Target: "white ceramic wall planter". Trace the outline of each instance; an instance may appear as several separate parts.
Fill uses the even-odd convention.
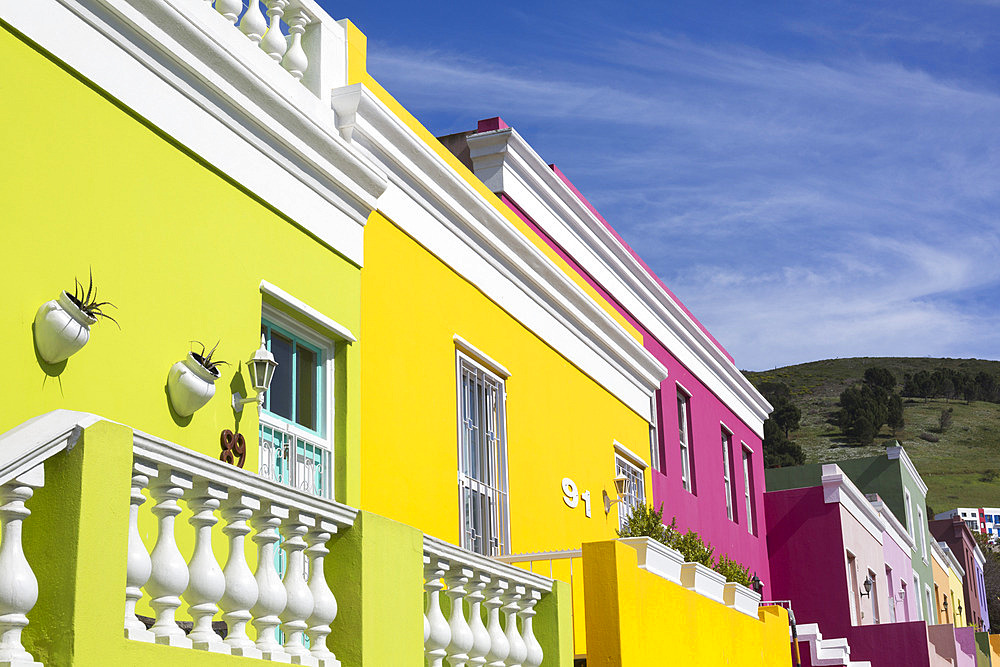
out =
[[[725,577],[706,566],[699,563],[686,562],[681,567],[681,584],[685,587],[720,603],[724,603],[723,595],[726,581]]]
[[[637,550],[638,566],[676,584],[681,584],[681,567],[684,563],[684,557],[678,552],[649,537],[633,537],[631,538],[620,538],[620,541]]]
[[[34,330],[35,344],[40,356],[49,364],[56,364],[66,360],[88,342],[90,334],[90,326],[96,323],[96,319],[82,311],[64,290],[57,299],[44,303],[37,312],[34,321]]]
[[[758,593],[747,587],[735,582],[727,582],[724,587],[723,595],[725,604],[730,607],[753,618],[758,618],[758,610],[761,597]]]
[[[172,366],[168,375],[167,386],[171,404],[175,412],[182,417],[187,417],[191,415],[203,406],[212,398],[215,392],[215,382],[221,376],[218,370],[211,372],[195,359],[192,353],[188,353],[185,359],[176,363]]]

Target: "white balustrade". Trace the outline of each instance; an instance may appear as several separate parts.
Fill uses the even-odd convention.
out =
[[[464,550],[436,539],[424,536],[424,567],[427,610],[425,617],[425,653],[429,665],[437,667],[445,657],[450,667],[540,667],[544,656],[541,646],[534,634],[533,623],[536,605],[552,587],[552,581],[533,573]],[[451,601],[450,619],[446,622],[440,610],[439,597],[446,584],[445,594]],[[483,622],[483,606],[486,610],[486,623]],[[503,625],[500,618],[501,610],[504,615]]]
[[[250,610],[257,602],[258,594],[257,582],[246,561],[245,548],[245,537],[251,530],[247,522],[262,505],[257,497],[232,490],[223,505],[222,516],[226,524],[222,530],[229,539],[229,554],[223,570],[226,584],[225,591],[220,603],[228,630],[225,642],[233,655],[258,658],[262,655],[246,632],[246,627],[252,617]]]
[[[450,642],[450,627],[443,614],[440,607],[440,591],[445,587],[441,579],[449,568],[448,561],[432,557],[425,561],[424,569],[426,598],[426,605],[425,620],[428,630],[425,634],[425,654],[429,667],[442,667],[443,660],[447,654],[447,647]]]
[[[306,27],[310,21],[308,14],[301,8],[297,8],[289,14],[287,21],[289,27],[288,48],[281,62],[284,69],[288,71],[291,76],[297,80],[301,80],[308,66],[309,62],[302,45],[302,38]]]
[[[178,549],[175,534],[175,518],[181,511],[178,501],[186,490],[190,490],[193,486],[191,477],[175,471],[166,465],[160,464],[159,474],[149,490],[156,504],[152,510],[158,521],[157,541],[151,553],[151,574],[145,588],[151,599],[150,604],[156,612],[156,620],[151,629],[157,643],[191,648],[191,642],[175,621],[175,613],[181,602],[180,597],[187,587],[189,579],[187,563]]]
[[[23,522],[31,514],[24,504],[33,494],[33,488],[41,487],[45,481],[43,468],[40,464],[28,472],[0,486],[0,589],[0,664],[16,667],[42,667],[24,648],[21,641],[22,630],[28,625],[27,614],[37,602],[38,592],[37,580],[23,552],[22,539]]]
[[[188,568],[189,584],[183,596],[189,607],[188,611],[193,620],[193,627],[188,637],[194,648],[219,653],[230,653],[229,648],[212,627],[213,618],[219,610],[217,604],[224,594],[226,587],[225,577],[212,550],[212,528],[218,522],[214,512],[229,495],[224,488],[201,480],[195,487],[187,504],[193,513],[189,521],[195,528],[195,548]]]
[[[316,526],[306,534],[307,547],[305,552],[309,559],[309,586],[313,599],[313,610],[307,621],[307,635],[310,645],[310,652],[322,667],[336,667],[340,665],[335,655],[327,646],[327,638],[331,631],[330,625],[337,616],[337,602],[327,582],[325,572],[325,558],[329,553],[326,544],[337,530],[336,524],[320,518]]]
[[[268,18],[268,29],[264,35],[260,45],[264,52],[274,60],[280,62],[287,48],[287,42],[281,31],[281,19],[288,4],[287,0],[265,0],[267,9],[266,13]]]
[[[260,4],[259,0],[249,0],[247,9],[239,23],[239,28],[254,44],[259,44],[267,30],[267,21],[263,13],[260,9]]]
[[[137,459],[133,463],[133,471],[130,500],[128,549],[125,597],[126,601],[124,632],[126,638],[142,641],[153,642],[155,637],[137,617],[135,613],[136,604],[143,597],[142,588],[147,582],[151,573],[151,560],[138,529],[138,514],[140,506],[147,500],[141,491],[148,485],[150,479],[158,474],[155,464]]]
[[[304,537],[308,530],[315,525],[315,518],[298,510],[292,510],[288,519],[282,522],[282,535],[284,539],[281,545],[286,554],[286,567],[282,582],[286,592],[286,605],[280,616],[282,629],[286,638],[284,649],[287,654],[291,656],[293,664],[318,665],[317,661],[311,656],[303,641],[308,626],[306,620],[311,616],[313,609],[313,601],[312,594],[306,581],[304,550],[307,546]]]
[[[254,515],[251,523],[257,531],[252,539],[258,546],[258,560],[255,578],[259,593],[257,602],[251,610],[253,617],[253,625],[257,632],[256,647],[266,659],[287,662],[287,657],[277,640],[276,631],[280,623],[279,614],[283,611],[287,601],[287,594],[281,582],[275,563],[276,552],[275,545],[280,539],[277,529],[283,518],[287,518],[289,514],[288,509],[277,504],[266,502],[258,514]]]
[[[474,573],[472,569],[459,563],[452,563],[445,580],[448,586],[446,594],[451,601],[451,611],[449,620],[450,640],[446,650],[448,662],[451,667],[465,667],[469,658],[468,653],[474,646],[474,637],[470,626],[465,616],[464,599],[467,594],[465,586],[473,576]]]
[[[521,600],[525,593],[525,587],[520,585],[513,585],[503,597],[503,610],[505,618],[505,634],[509,644],[509,652],[505,663],[506,667],[521,667],[527,655],[527,648],[517,626],[517,615],[520,610]]]

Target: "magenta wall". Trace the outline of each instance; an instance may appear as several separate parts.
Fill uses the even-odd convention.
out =
[[[927,626],[922,620],[913,622],[862,626],[852,628],[846,637],[851,648],[851,661],[870,661],[872,667],[923,667],[931,665]]]
[[[790,599],[797,623],[818,623],[825,638],[846,637],[851,628],[850,605],[839,504],[824,502],[822,486],[770,492],[763,495],[767,522],[766,530],[772,585],[771,595],[775,599]]]
[[[746,566],[764,581],[764,599],[774,598],[770,592],[768,555],[764,535],[765,527],[763,513],[764,472],[761,439],[625,309],[509,197],[500,192],[500,199],[529,226],[635,328],[642,334],[644,347],[668,369],[668,378],[661,386],[662,400],[658,401],[659,430],[658,439],[662,472],[652,471],[653,504],[657,507],[663,506],[665,521],[675,517],[680,530],[693,529],[715,548],[717,554],[725,554]],[[694,483],[693,492],[686,491],[682,486],[676,396],[678,382],[690,395],[690,449]],[[721,425],[733,433],[731,457],[735,520],[728,520],[724,488]],[[741,451],[743,444],[752,452],[751,488],[753,492],[753,533],[747,526]]]

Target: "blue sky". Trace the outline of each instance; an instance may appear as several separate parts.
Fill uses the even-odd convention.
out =
[[[543,158],[558,165],[734,356],[740,368],[761,369],[836,356],[1000,357],[1000,0],[876,2],[661,2],[620,3],[560,2],[502,5],[444,3],[324,2],[333,16],[351,18],[369,37],[369,71],[436,135],[472,129],[478,119],[499,115],[518,130]]]

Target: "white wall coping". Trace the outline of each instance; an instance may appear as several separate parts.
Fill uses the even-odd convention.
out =
[[[825,464],[822,468],[822,483],[825,503],[838,503],[846,510],[881,544],[883,543],[882,522],[878,514],[867,499],[837,464]]]
[[[453,334],[453,341],[456,347],[481,363],[494,373],[506,380],[513,374],[502,364],[457,334]]]
[[[965,570],[959,562],[957,558],[947,543],[942,541],[936,543],[944,556],[948,564],[954,571],[958,573],[960,578],[964,578],[965,574]]]
[[[901,524],[881,498],[877,500],[871,500],[870,503],[873,508],[878,513],[883,525],[885,532],[890,535],[893,539],[904,551],[909,550],[912,552],[916,545],[915,539],[909,535],[905,527]]]
[[[260,291],[296,312],[314,322],[341,340],[348,343],[355,343],[357,339],[348,328],[340,324],[328,316],[266,280],[262,280],[260,284]]]
[[[886,448],[886,454],[890,460],[899,459],[903,467],[907,469],[917,484],[925,498],[927,493],[928,487],[922,479],[915,466],[903,447],[897,444],[896,446],[890,446]]]
[[[762,423],[772,408],[722,350],[647,271],[613,234],[512,127],[466,135],[475,172],[491,190],[507,194],[648,330],[751,428],[762,438]]]

